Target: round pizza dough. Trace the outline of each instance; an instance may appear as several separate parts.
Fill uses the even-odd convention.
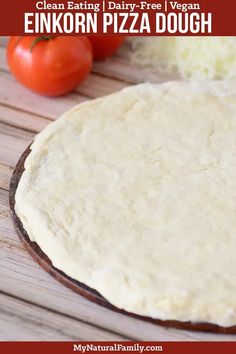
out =
[[[114,305],[133,313],[160,319],[212,323],[224,326],[236,326],[236,82],[214,82],[208,83],[172,82],[160,85],[144,84],[131,87],[109,96],[79,105],[65,114],[36,137],[16,193],[16,211],[31,240],[36,242],[51,260],[54,266],[73,278],[95,289]]]

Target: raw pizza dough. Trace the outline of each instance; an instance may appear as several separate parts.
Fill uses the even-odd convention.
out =
[[[116,306],[134,313],[160,319],[213,323],[223,326],[236,325],[236,82],[189,83],[173,82],[160,85],[144,84],[128,88],[115,94],[80,105],[65,114],[36,137],[16,193],[16,211],[32,241],[36,241],[55,266],[71,277],[97,290],[109,301]]]

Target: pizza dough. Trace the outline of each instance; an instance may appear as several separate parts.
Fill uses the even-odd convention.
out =
[[[214,323],[223,326],[236,325],[236,89],[235,83],[220,82],[202,83],[174,82],[160,85],[144,84],[128,88],[115,94],[80,105],[65,114],[36,137],[16,193],[16,211],[32,241],[36,241],[55,266],[71,277],[95,289],[114,305],[134,313],[164,320],[169,319],[173,320]]]

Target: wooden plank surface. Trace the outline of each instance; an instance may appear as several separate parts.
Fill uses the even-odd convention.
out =
[[[126,340],[126,338],[111,332],[106,332],[100,328],[67,316],[48,309],[37,306],[33,304],[8,295],[9,294],[0,293],[0,310],[1,314],[0,321],[0,327],[5,340],[52,340],[92,340],[97,337],[98,337],[104,340]]]
[[[158,340],[235,340],[236,336],[228,336],[178,330],[165,328],[118,314],[90,302],[63,286],[45,272],[32,260],[19,241],[9,217],[8,192],[10,176],[17,161],[22,153],[32,140],[37,132],[41,131],[48,124],[66,110],[86,100],[102,96],[111,93],[128,85],[140,81],[140,70],[130,64],[120,56],[114,57],[103,63],[96,63],[89,78],[78,88],[76,92],[65,97],[50,99],[34,94],[17,83],[8,70],[5,57],[6,38],[0,37],[0,298],[0,340],[119,340],[123,339]],[[160,81],[164,79],[160,76]]]

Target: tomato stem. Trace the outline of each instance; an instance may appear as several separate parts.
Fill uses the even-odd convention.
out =
[[[45,40],[47,41],[52,39],[55,37],[53,36],[41,36],[36,38],[35,38],[32,43],[30,48],[30,52],[32,52],[33,49],[38,42]]]

